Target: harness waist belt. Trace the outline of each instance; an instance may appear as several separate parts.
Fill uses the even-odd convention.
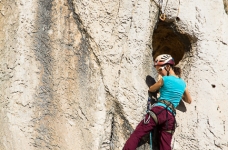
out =
[[[174,114],[175,115],[176,114],[176,110],[173,104],[170,102],[166,100],[159,100],[158,102],[165,104],[167,108],[170,108]]]

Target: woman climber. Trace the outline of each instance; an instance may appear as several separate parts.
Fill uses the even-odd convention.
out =
[[[186,89],[186,84],[184,80],[180,78],[180,68],[175,67],[175,63],[173,58],[168,54],[164,54],[157,56],[154,62],[154,65],[157,71],[162,77],[160,80],[153,85],[149,87],[149,92],[154,92],[158,90],[160,91],[160,97],[158,98],[158,102],[154,104],[143,120],[139,123],[135,130],[126,142],[123,150],[135,150],[140,140],[143,136],[147,134],[156,126],[158,126],[159,132],[159,144],[160,150],[171,150],[171,144],[172,136],[174,132],[176,123],[175,118],[176,113],[175,109],[181,100],[182,98],[186,102],[190,104],[192,100],[187,88]]]

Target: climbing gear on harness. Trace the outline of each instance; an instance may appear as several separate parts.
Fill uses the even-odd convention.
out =
[[[165,104],[167,107],[168,108],[170,108],[175,116],[176,113],[176,110],[173,104],[170,102],[166,100],[159,100],[158,102]]]
[[[155,113],[151,111],[147,111],[147,112],[149,115],[146,121],[144,116],[144,124],[148,124],[150,120],[150,117],[152,117],[156,124],[158,124],[158,120],[156,114]]]
[[[175,65],[174,59],[173,59],[171,55],[167,54],[162,54],[158,56],[157,56],[154,62],[154,66],[158,66],[156,65],[162,66],[167,64],[174,65]]]
[[[144,118],[144,124],[148,124],[150,120],[150,116],[151,117],[155,120],[156,125],[158,123],[157,119],[158,121],[156,114],[151,111],[150,111],[153,106],[152,104],[151,106],[151,99],[152,98],[148,97],[147,108],[147,112],[149,115],[147,119],[146,120],[146,115]]]
[[[174,122],[174,128],[171,130],[165,130],[165,132],[167,132],[171,134],[174,134],[176,126],[176,121],[175,117],[176,111],[174,105],[170,102],[166,100],[159,100],[158,102],[162,103],[166,105],[166,107],[160,111],[160,112],[156,114],[152,111],[148,110],[147,113],[148,115],[149,113],[147,120],[145,116],[144,118],[144,124],[148,124],[150,120],[150,118],[154,118],[153,119],[157,126],[158,124],[158,120],[157,116],[162,112],[165,110],[167,111],[166,114],[166,118],[168,118],[168,108],[169,108],[173,111],[171,112],[174,117],[175,121]],[[168,127],[168,121],[167,119],[166,123],[167,129]]]

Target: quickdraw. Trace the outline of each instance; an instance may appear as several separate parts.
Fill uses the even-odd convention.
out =
[[[166,17],[165,13],[162,13],[159,18],[161,19],[159,20],[165,21]]]
[[[159,9],[159,13],[160,11],[161,13],[159,17],[159,18],[161,21],[165,21],[166,20],[166,16],[165,11],[167,6],[168,0],[166,0],[166,3],[165,8],[161,5],[163,5],[163,0],[159,0],[159,4],[154,0],[153,0],[156,5]],[[179,0],[179,4],[177,14],[177,18],[179,14],[180,0]]]

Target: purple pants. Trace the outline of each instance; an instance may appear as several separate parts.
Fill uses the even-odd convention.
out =
[[[165,131],[170,130],[174,130],[174,126],[175,120],[174,116],[167,110],[163,110],[164,108],[165,107],[156,106],[152,108],[152,111],[156,114],[158,114],[161,110],[162,112],[158,115],[157,116],[158,120],[158,124],[159,128],[161,131],[159,131],[159,142],[160,150],[171,150],[171,146],[172,134]],[[143,119],[138,125],[134,131],[126,142],[124,146],[123,150],[135,150],[141,138],[152,130],[156,125],[156,124],[152,118],[151,118],[148,124],[144,124],[144,123]],[[148,117],[148,113],[146,116],[146,120]]]

